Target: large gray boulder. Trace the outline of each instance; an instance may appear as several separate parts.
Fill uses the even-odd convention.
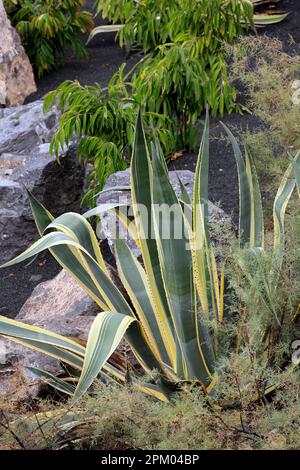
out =
[[[34,325],[54,331],[59,334],[83,340],[87,338],[88,332],[91,324],[95,316],[100,311],[100,307],[90,298],[80,286],[66,271],[62,270],[54,279],[39,284],[34,290],[29,298],[23,306],[15,319],[25,323]]]
[[[23,47],[21,44],[20,38],[16,31],[11,25],[4,8],[2,0],[0,0],[0,105],[9,106],[18,106],[23,104],[26,97],[36,91],[36,86],[31,65]]]
[[[43,143],[50,142],[51,135],[57,130],[58,120],[60,114],[56,107],[44,115],[43,110],[44,100],[38,100],[31,103],[13,108],[6,108],[0,109],[0,155],[4,153],[17,153],[28,154],[32,152],[35,147]]]
[[[61,155],[60,164],[49,153],[50,140],[58,125],[59,113],[56,108],[44,115],[43,110],[43,101],[41,100],[15,108],[0,109],[0,263],[5,262],[29,246],[38,237],[31,213],[26,188],[33,192],[36,197],[55,215],[68,211],[78,210],[84,182],[84,168],[79,164],[74,151],[70,150],[67,156]]]
[[[95,316],[99,313],[100,309],[97,305],[65,271],[61,271],[54,279],[42,283],[37,286],[30,297],[25,303],[17,316],[15,320],[50,330],[59,334],[83,341],[87,339],[88,333]],[[0,338],[0,396],[8,393],[12,394],[22,386],[25,395],[36,396],[40,389],[40,383],[26,368],[26,366],[34,366],[56,374],[62,370],[58,361],[35,351],[2,338]]]
[[[114,188],[129,187],[130,183],[130,170],[128,169],[123,171],[117,172],[109,177],[104,188],[104,192],[97,198],[97,205],[111,204],[118,203],[125,206],[131,206],[131,195],[129,191],[119,191]],[[101,224],[97,228],[97,233],[99,238],[107,238],[112,254],[114,251],[115,233],[118,232],[120,237],[126,240],[136,257],[140,257],[140,251],[128,233],[119,222],[112,210],[101,212],[100,217]],[[194,172],[187,170],[169,171],[170,180],[177,196],[181,196],[180,180],[184,185],[190,197],[192,197],[194,180]],[[217,221],[224,223],[228,218],[224,211],[209,201],[208,206],[209,218],[212,222]],[[132,215],[129,210],[128,215]]]

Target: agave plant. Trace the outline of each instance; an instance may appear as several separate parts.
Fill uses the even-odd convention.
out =
[[[151,143],[149,151],[140,116],[137,122],[131,166],[131,191],[134,223],[120,215],[120,220],[131,230],[142,255],[142,264],[138,261],[124,240],[116,240],[116,259],[119,276],[126,291],[126,295],[114,284],[104,260],[95,235],[86,218],[110,209],[122,214],[115,205],[104,205],[90,211],[83,216],[73,213],[67,213],[55,218],[29,193],[30,203],[41,238],[22,254],[3,266],[11,266],[47,249],[97,303],[100,311],[91,328],[85,348],[73,340],[40,328],[0,316],[0,334],[8,339],[42,352],[78,370],[78,377],[73,384],[31,366],[31,371],[60,390],[73,396],[73,400],[79,399],[89,388],[96,378],[126,382],[126,374],[110,362],[109,358],[124,335],[144,372],[156,370],[158,379],[143,385],[133,376],[131,383],[148,394],[164,401],[185,382],[200,384],[206,394],[210,394],[216,381],[217,339],[210,324],[224,321],[224,263],[216,259],[209,233],[208,210],[209,121],[207,116],[203,133],[196,170],[192,201],[181,183],[182,196],[178,198],[170,182],[164,158],[157,142]],[[247,151],[244,158],[236,140],[230,131],[224,126],[233,147],[239,175],[240,201],[239,242],[241,249],[257,252],[264,251],[263,213],[258,182],[251,156]],[[274,203],[274,267],[268,288],[275,289],[282,261],[284,242],[284,217],[287,204],[295,187],[294,167],[299,170],[300,152],[289,166],[283,178]],[[169,236],[165,238],[158,214],[154,207],[164,205],[173,209],[174,216],[167,220]],[[174,236],[179,222],[183,229],[180,237]],[[147,227],[154,227],[154,237],[147,237]],[[141,215],[140,206],[146,209],[146,218]],[[186,213],[194,213],[192,218],[187,217]]]
[[[253,19],[256,26],[262,26],[274,24],[278,23],[282,21],[287,17],[288,13],[274,13],[269,11],[256,13],[256,9],[263,7],[268,6],[275,3],[271,0],[250,0],[250,1],[253,5],[255,14],[254,15]]]

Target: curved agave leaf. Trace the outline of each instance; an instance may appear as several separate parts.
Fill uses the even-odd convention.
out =
[[[113,210],[116,216],[128,232],[128,233],[138,246],[141,246],[139,241],[135,224],[128,216],[128,211],[129,207],[127,204],[113,203],[110,204],[101,204],[83,214],[83,217],[88,218],[102,214],[110,210]]]
[[[102,204],[95,207],[89,210],[83,214],[83,217],[88,218],[99,215],[110,210],[115,209],[121,207],[127,207],[127,205],[121,205],[118,203],[105,203],[107,204]]]
[[[209,319],[211,311],[214,319],[222,319],[224,307],[223,303],[224,287],[224,271],[220,276],[220,282],[217,269],[217,264],[213,249],[210,245],[210,240],[208,226],[208,182],[209,160],[209,116],[207,111],[199,152],[195,174],[193,204],[193,214],[194,212],[193,225],[194,238],[192,247],[193,253],[193,261],[194,275],[204,317]]]
[[[0,334],[10,340],[34,350],[41,352],[61,362],[68,364],[77,369],[82,370],[85,353],[85,348],[71,339],[32,325],[28,325],[5,317],[0,316]],[[70,394],[74,392],[67,382],[61,383],[60,380],[45,371],[33,367],[29,367],[30,371],[59,390]],[[168,401],[166,394],[166,390],[162,390],[158,385],[140,383],[133,378],[133,382],[138,389],[163,401]],[[122,383],[126,382],[126,375],[107,362],[103,365],[103,369],[102,373],[112,380],[116,379]]]
[[[252,258],[252,262],[255,262],[260,272],[264,272],[265,261],[264,259],[265,253],[264,249],[260,247],[255,247],[242,250],[242,256],[237,257],[237,262],[244,275],[249,282],[251,286],[255,289],[257,295],[268,310],[269,310],[270,314],[274,316],[279,326],[280,326],[280,322],[277,315],[275,306],[273,300],[273,296],[272,273],[269,275],[262,276],[262,284],[259,289],[256,288],[257,284],[257,281],[253,275],[249,270],[248,262],[247,264],[246,260],[246,256]]]
[[[97,196],[99,196],[108,192],[113,192],[117,191],[124,192],[130,192],[132,187],[124,185],[126,186],[115,186],[104,189],[95,194],[95,198]]]
[[[195,300],[195,289],[193,275],[192,257],[187,236],[185,230],[185,221],[180,204],[157,152],[153,152],[152,159],[153,176],[152,191],[152,201],[155,207],[166,206],[173,211],[173,216],[160,220],[159,215],[154,208],[153,217],[159,257],[166,293],[178,341],[177,352],[178,361],[175,373],[188,380],[193,380],[200,377],[202,382],[206,387],[211,383],[212,375],[198,340],[197,335],[198,309]],[[181,233],[177,233],[178,226],[182,229]]]
[[[250,241],[251,225],[251,196],[248,178],[244,161],[241,150],[239,146],[237,141],[231,132],[224,123],[221,122],[221,124],[225,130],[233,148],[235,158],[238,170],[239,186],[239,199],[240,203],[239,226],[239,232],[240,246],[242,247]]]
[[[188,205],[191,205],[191,200],[189,195],[184,184],[181,179],[177,176],[179,183],[181,191],[181,198],[184,203]]]
[[[132,199],[133,208],[138,238],[140,242],[140,247],[147,277],[155,306],[156,313],[158,322],[161,326],[162,334],[167,352],[174,368],[176,363],[176,353],[174,327],[166,297],[157,248],[156,241],[148,231],[152,231],[153,223],[151,185],[151,169],[149,156],[143,128],[140,113],[137,120],[135,139],[131,163],[131,177]],[[144,208],[146,212],[146,217],[138,211],[140,207]]]
[[[4,264],[2,267],[8,267],[23,261],[49,248],[59,245],[65,245],[76,249],[77,259],[82,262],[83,267],[87,270],[84,272],[89,275],[97,288],[98,298],[98,302],[104,310],[108,306],[111,308],[117,308],[126,314],[135,317],[133,312],[121,293],[100,266],[83,246],[81,245],[71,236],[61,232],[52,232],[45,235],[23,253],[12,260]]]
[[[115,244],[116,258],[119,275],[121,280],[129,295],[137,313],[138,318],[141,323],[147,339],[159,362],[163,362],[170,365],[170,359],[166,350],[161,332],[161,327],[158,322],[156,316],[152,298],[145,272],[141,265],[136,259],[127,244],[122,240],[118,239]]]
[[[207,319],[209,318],[210,308],[209,292],[210,286],[210,279],[207,255],[209,241],[208,232],[208,169],[209,149],[209,120],[207,113],[198,156],[195,174],[193,200],[193,231],[194,237],[192,249],[193,249],[193,262],[194,275],[203,313]]]
[[[76,388],[72,402],[77,401],[88,389],[101,370],[103,366],[119,344],[127,329],[134,320],[132,317],[116,312],[110,312],[109,311],[98,314],[91,327],[89,334],[85,353],[83,366],[80,378]]]
[[[300,152],[299,152],[292,163],[288,167],[283,177],[275,198],[273,209],[274,231],[274,246],[273,250],[274,260],[274,270],[273,274],[274,278],[274,288],[276,288],[283,260],[284,246],[285,237],[284,236],[284,221],[286,209],[296,184],[295,167],[299,168],[300,156]]]

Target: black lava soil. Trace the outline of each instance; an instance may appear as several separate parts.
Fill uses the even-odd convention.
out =
[[[115,42],[113,34],[106,34],[95,37],[88,47],[89,61],[80,61],[68,50],[65,63],[62,67],[37,80],[38,91],[29,97],[27,102],[42,98],[48,91],[55,89],[62,81],[76,79],[82,84],[93,84],[97,82],[105,86],[121,64],[126,61],[125,55]],[[29,265],[22,264],[13,269],[0,270],[0,284],[1,288],[0,309],[0,314],[12,317],[16,315],[37,284],[54,277],[60,269],[55,260],[49,254],[43,253]],[[224,210],[232,215],[237,221],[238,211],[238,190],[236,169],[231,149],[224,142],[219,118],[213,118],[211,122],[211,154],[209,180],[210,199],[214,202],[219,202]],[[299,53],[300,37],[300,0],[282,0],[281,5],[282,10],[291,12],[283,23],[266,28],[263,32],[271,36],[279,38],[284,44],[284,50],[290,54]],[[245,115],[233,114],[225,116],[223,120],[237,135],[240,129],[257,129],[260,125],[259,119],[252,115]],[[183,169],[194,170],[197,156],[195,152],[183,156],[170,164],[170,169]],[[94,0],[88,0],[86,4],[88,9],[92,7]],[[97,17],[96,23],[101,25],[102,19]],[[129,61],[133,63],[135,59],[134,55]]]

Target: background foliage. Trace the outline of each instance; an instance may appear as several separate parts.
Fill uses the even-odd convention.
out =
[[[91,164],[88,180],[88,189],[82,201],[91,207],[95,205],[96,201],[95,196],[103,187],[108,176],[113,173],[126,168],[131,157],[138,104],[130,92],[130,84],[126,80],[123,65],[110,81],[107,88],[101,89],[100,85],[88,86],[81,86],[79,82],[68,81],[64,82],[55,90],[47,95],[44,105],[45,110],[53,106],[56,100],[62,110],[62,114],[59,124],[59,128],[51,140],[50,152],[58,156],[60,149],[64,149],[72,141],[78,141],[77,153],[80,159],[86,164]],[[170,152],[174,146],[173,136],[168,127],[169,122],[165,116],[148,112],[143,115],[147,134],[153,136],[154,125],[156,134],[164,145],[165,152]]]
[[[146,132],[156,132],[166,156],[177,150],[194,149],[198,142],[198,131],[195,125],[207,105],[212,115],[232,111],[236,108],[234,88],[229,84],[225,56],[225,45],[232,42],[237,35],[252,24],[252,6],[247,1],[225,0],[202,1],[188,0],[146,0],[138,3],[120,0],[113,2],[98,2],[98,11],[112,22],[125,21],[125,26],[119,32],[120,43],[129,49],[133,46],[140,46],[145,54],[139,62],[125,75],[123,65],[105,90],[95,87],[83,87],[77,83],[65,82],[54,92],[50,94],[46,107],[58,97],[63,112],[58,133],[53,137],[51,149],[55,152],[69,142],[72,135],[76,134],[79,141],[79,156],[94,165],[90,178],[90,188],[86,199],[91,205],[93,194],[102,188],[108,174],[123,168],[131,152],[132,138],[132,120],[134,111],[139,105],[143,112]]]
[[[248,1],[232,0],[202,0],[201,2],[193,0],[144,0],[140,2],[118,0],[111,2],[99,0],[98,11],[112,22],[124,22],[124,26],[118,33],[120,45],[130,49],[134,46],[142,47],[143,51],[151,56],[143,60],[133,75],[132,84],[133,94],[139,103],[146,103],[145,110],[171,116],[173,120],[172,132],[178,149],[193,149],[197,144],[197,134],[194,128],[195,122],[203,112],[207,103],[213,116],[219,113],[230,112],[235,108],[235,91],[228,81],[224,50],[226,43],[231,44],[236,37],[253,24],[253,7]]]

